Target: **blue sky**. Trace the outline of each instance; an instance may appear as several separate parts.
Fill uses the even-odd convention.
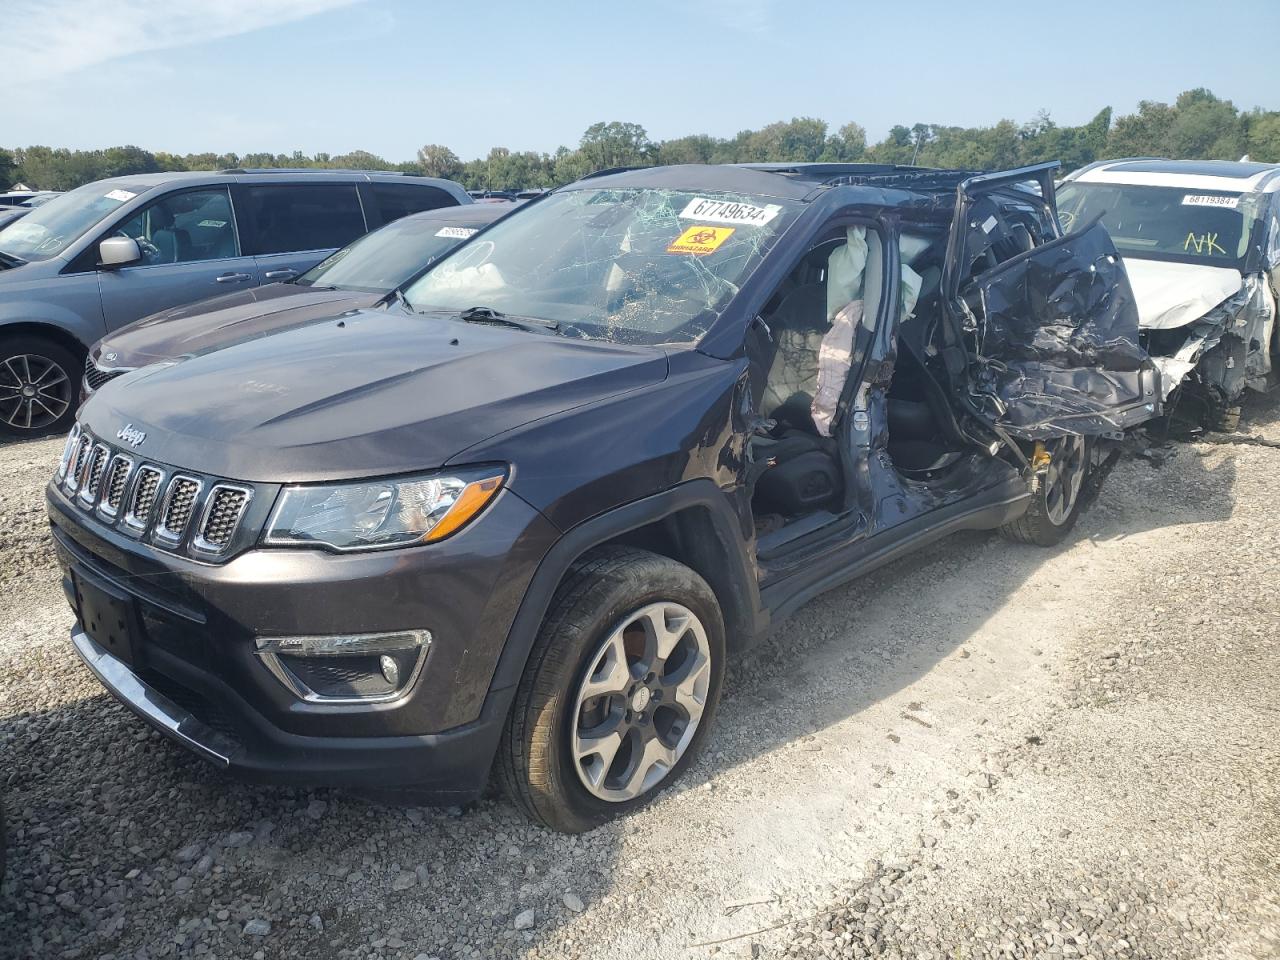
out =
[[[657,140],[700,131],[720,136],[794,116],[817,116],[834,126],[857,120],[877,140],[895,123],[991,124],[1004,117],[1025,122],[1043,107],[1062,124],[1084,122],[1105,104],[1127,113],[1142,99],[1170,100],[1183,89],[1204,85],[1242,107],[1280,108],[1280,63],[1265,46],[1249,48],[1250,21],[1258,37],[1275,32],[1275,0],[1214,0],[1092,4],[897,2],[738,0],[654,0],[632,3],[442,3],[406,0],[2,0],[0,71],[7,91],[0,109],[0,146],[40,144],[89,148],[131,143],[156,151],[345,151],[362,148],[395,160],[410,159],[423,142],[444,143],[468,160],[498,145],[520,150],[572,145],[594,120],[638,121]]]

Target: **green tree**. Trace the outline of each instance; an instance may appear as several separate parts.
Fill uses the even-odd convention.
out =
[[[614,122],[592,124],[582,135],[579,147],[591,170],[625,166],[639,166],[652,164],[657,154],[657,145],[650,140],[644,127],[636,123]]]
[[[425,175],[449,179],[456,179],[462,172],[462,161],[453,151],[444,146],[436,144],[426,144],[418,150],[418,160]]]

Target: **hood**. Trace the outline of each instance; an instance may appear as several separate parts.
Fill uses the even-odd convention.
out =
[[[203,352],[314,320],[333,317],[349,309],[371,305],[383,295],[278,283],[240,291],[159,312],[123,327],[99,341],[92,350],[92,357],[99,366],[112,369],[130,369],[150,363]]]
[[[336,320],[305,325],[202,354],[142,368],[107,382],[84,406],[81,420],[98,436],[113,438],[127,424],[146,435],[133,451],[136,456],[238,480],[260,482],[315,481],[406,473],[439,467],[477,443],[541,418],[666,379],[667,357],[660,348],[621,346],[411,314],[400,309],[378,309],[353,312]]]
[[[1235,268],[1161,261],[1126,257],[1124,263],[1138,307],[1140,329],[1172,329],[1187,325],[1198,319],[1239,290],[1243,281],[1241,273]]]

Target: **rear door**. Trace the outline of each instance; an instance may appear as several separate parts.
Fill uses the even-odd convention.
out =
[[[356,183],[255,183],[238,187],[237,208],[244,211],[247,249],[255,255],[257,268],[264,283],[288,280],[306,271],[334,252],[367,232],[367,225]]]
[[[170,192],[114,226],[105,236],[132,236],[139,244],[143,260],[135,266],[97,270],[102,307],[108,331],[153,313],[258,284],[257,269],[253,258],[243,254],[227,186],[213,186]]]
[[[1123,430],[1160,413],[1158,372],[1139,344],[1137,307],[1122,263],[1104,227],[1094,221],[1063,237],[1056,218],[1052,177],[1055,164],[971,178],[960,186],[948,254],[947,301],[953,330],[967,352],[970,395],[977,412],[1010,435],[1022,439],[1043,439],[1070,434],[1098,434]]]

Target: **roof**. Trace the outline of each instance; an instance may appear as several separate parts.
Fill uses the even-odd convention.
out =
[[[1280,189],[1280,165],[1244,161],[1176,160],[1157,158],[1130,158],[1096,163],[1070,175],[1066,179],[1084,183],[1113,183],[1211,190],[1239,193],[1260,191],[1269,193]]]
[[[308,181],[357,182],[383,181],[420,184],[439,188],[461,200],[467,192],[453,181],[438,178],[410,176],[394,171],[362,171],[320,168],[309,168],[304,170],[283,169],[263,170],[185,171],[174,171],[125,175],[96,181],[100,184],[126,186],[148,189],[176,184],[189,183],[193,185],[231,183],[259,183]]]

